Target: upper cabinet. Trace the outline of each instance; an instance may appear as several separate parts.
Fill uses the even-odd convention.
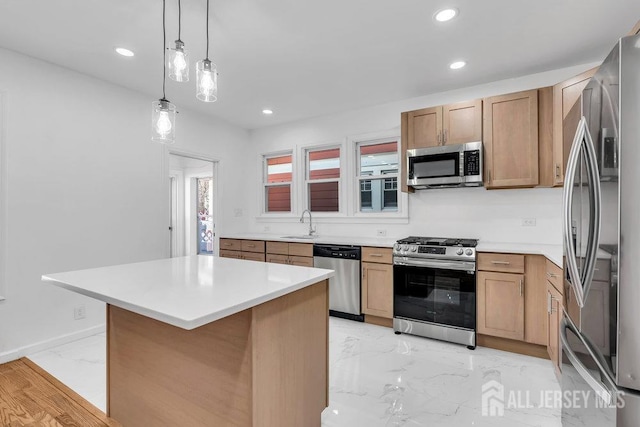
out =
[[[458,103],[407,112],[407,148],[411,149],[432,147],[442,145],[479,141],[482,139],[482,100],[477,100]]]
[[[485,165],[486,188],[495,188],[532,187],[539,184],[538,149],[538,89],[493,97],[483,99],[483,105]]]
[[[558,84],[553,87],[553,152],[551,170],[553,176],[551,185],[556,186],[562,186],[564,182],[564,176],[569,154],[580,118],[583,114],[582,107],[582,94],[589,81],[598,69],[594,68]]]

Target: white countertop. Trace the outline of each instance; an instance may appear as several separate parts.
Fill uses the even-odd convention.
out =
[[[476,249],[479,252],[488,252],[509,253],[542,255],[554,263],[561,268],[563,267],[563,245],[540,244],[520,243],[511,243],[487,242],[480,240]]]
[[[174,258],[61,273],[43,275],[41,280],[148,317],[185,329],[190,330],[282,296],[333,276],[332,270],[197,255],[188,257]]]
[[[375,237],[341,236],[320,235],[316,236],[312,239],[308,238],[297,238],[285,236],[281,234],[255,233],[242,233],[238,234],[232,234],[221,236],[221,238],[275,241],[302,243],[309,243],[328,244],[361,246],[384,247],[392,248],[394,244],[400,238],[382,237],[379,238]]]

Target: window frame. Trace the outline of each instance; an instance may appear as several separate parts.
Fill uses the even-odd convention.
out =
[[[304,162],[302,166],[304,182],[302,194],[302,210],[309,209],[313,216],[326,217],[342,215],[346,212],[345,207],[345,188],[344,190],[345,176],[348,171],[345,170],[346,160],[344,155],[345,151],[343,143],[326,144],[302,147]],[[310,153],[318,151],[326,151],[338,148],[339,152],[339,163],[340,177],[335,178],[310,179]],[[318,183],[326,183],[329,182],[337,182],[338,190],[338,211],[311,211],[311,201],[310,199],[309,184]]]
[[[259,198],[261,201],[261,207],[260,209],[261,215],[271,217],[294,217],[296,214],[296,206],[295,202],[296,198],[295,193],[296,171],[296,162],[295,149],[287,150],[260,154],[260,168],[261,172],[260,183],[260,190],[261,194]],[[279,211],[275,211],[271,212],[267,211],[267,187],[276,187],[283,186],[285,185],[289,185],[290,191],[290,203],[291,209],[289,212]],[[290,181],[286,182],[268,183],[268,160],[273,158],[284,157],[286,156],[291,156],[291,162],[292,168]]]

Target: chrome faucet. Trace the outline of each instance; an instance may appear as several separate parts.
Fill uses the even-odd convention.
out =
[[[304,223],[304,217],[305,213],[308,213],[309,215],[309,234],[307,235],[312,236],[315,232],[316,230],[313,228],[312,223],[312,215],[310,211],[310,210],[307,209],[303,211],[301,216],[300,219],[300,223]]]

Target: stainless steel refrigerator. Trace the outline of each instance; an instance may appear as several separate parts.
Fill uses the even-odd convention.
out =
[[[621,39],[582,92],[582,118],[578,127],[568,161],[563,198],[563,221],[565,257],[565,306],[560,329],[562,352],[561,379],[562,393],[562,426],[598,427],[640,427],[640,35]]]

